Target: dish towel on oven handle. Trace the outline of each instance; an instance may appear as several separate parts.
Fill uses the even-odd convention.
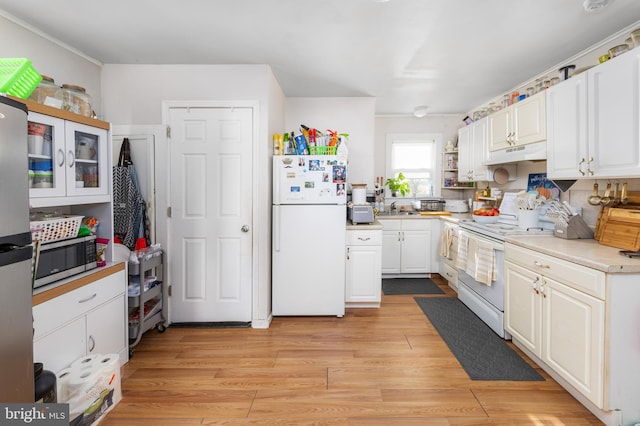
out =
[[[497,277],[496,266],[496,258],[494,249],[490,245],[486,244],[481,241],[476,240],[473,255],[469,254],[469,262],[467,262],[468,269],[467,273],[472,276],[475,280],[488,286],[491,286],[493,281],[495,281]],[[471,253],[471,243],[468,251]]]
[[[450,260],[451,256],[451,249],[453,241],[453,227],[449,224],[445,222],[443,231],[441,236],[440,249],[440,255]]]
[[[468,254],[469,238],[466,233],[460,233],[458,240],[458,246],[457,257],[455,263],[455,267],[461,270],[466,271],[467,267]]]

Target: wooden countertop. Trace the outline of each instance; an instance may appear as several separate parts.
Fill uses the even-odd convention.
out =
[[[640,259],[632,259],[619,254],[620,249],[599,244],[595,239],[579,239],[569,240],[551,236],[514,236],[505,238],[506,242],[526,248],[587,267],[602,271],[606,273],[640,273]]]

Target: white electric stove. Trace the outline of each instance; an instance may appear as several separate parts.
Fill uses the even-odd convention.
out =
[[[508,339],[512,338],[504,328],[504,244],[505,238],[519,235],[553,235],[553,223],[542,213],[537,227],[523,229],[518,226],[517,216],[518,211],[515,205],[515,193],[506,193],[500,208],[501,213],[496,223],[490,224],[483,224],[470,220],[463,220],[459,222],[459,245],[465,238],[472,238],[494,249],[495,258],[496,278],[489,286],[477,281],[463,269],[458,270],[458,298],[481,319],[502,338]]]

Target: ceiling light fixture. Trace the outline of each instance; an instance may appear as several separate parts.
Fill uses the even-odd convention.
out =
[[[414,109],[414,116],[420,118],[422,118],[426,116],[428,107],[426,106],[419,106]]]
[[[608,5],[610,0],[585,0],[583,3],[584,10],[587,12],[593,12],[598,11],[604,8]]]

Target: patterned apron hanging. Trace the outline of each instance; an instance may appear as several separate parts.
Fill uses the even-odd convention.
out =
[[[128,138],[124,138],[120,151],[118,165],[113,167],[113,181],[114,189],[113,193],[114,227],[114,236],[119,238],[130,250],[134,250],[137,238],[144,238],[148,247],[151,243],[149,236],[149,223],[146,208],[146,204],[141,194],[130,153],[130,143]]]

